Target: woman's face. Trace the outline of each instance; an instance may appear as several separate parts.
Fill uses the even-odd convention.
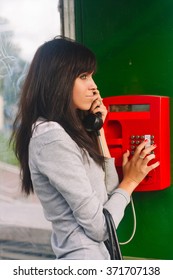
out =
[[[94,81],[92,75],[94,73],[90,73],[86,72],[81,74],[77,77],[74,83],[73,92],[73,102],[76,109],[85,110],[89,110],[94,100],[94,92],[97,88],[97,86]]]

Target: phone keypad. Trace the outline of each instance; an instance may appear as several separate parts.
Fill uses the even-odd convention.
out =
[[[146,139],[148,140],[145,147],[149,147],[150,145],[154,144],[154,135],[151,135],[147,134],[145,135],[131,135],[130,138],[130,151],[131,155],[133,155],[137,146]],[[153,153],[154,153],[154,151],[150,152]]]

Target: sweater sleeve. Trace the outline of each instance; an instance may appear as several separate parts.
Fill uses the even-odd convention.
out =
[[[117,228],[124,215],[124,211],[126,207],[130,201],[130,197],[128,193],[125,190],[118,188],[119,180],[117,172],[115,167],[114,158],[107,158],[105,161],[105,182],[107,190],[107,192],[109,196],[109,200],[105,203],[104,208],[105,208],[109,211],[112,216],[115,223],[116,228]]]
[[[105,182],[108,195],[112,194],[114,190],[118,187],[119,181],[118,175],[115,167],[115,162],[114,164],[115,159],[113,158],[106,158],[105,161]]]
[[[120,188],[117,188],[113,193],[108,201],[105,203],[104,208],[105,208],[109,211],[112,216],[115,223],[116,228],[117,228],[124,215],[124,211],[126,207],[130,201],[130,197],[128,193],[124,190]]]

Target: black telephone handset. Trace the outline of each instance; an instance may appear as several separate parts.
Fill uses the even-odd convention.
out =
[[[98,131],[102,128],[103,124],[102,115],[100,112],[98,112],[95,114],[91,113],[84,118],[83,123],[83,124],[85,128],[88,132],[93,132],[93,131],[97,132]]]

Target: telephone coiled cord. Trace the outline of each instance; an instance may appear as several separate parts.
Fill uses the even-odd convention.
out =
[[[131,236],[128,240],[123,242],[119,242],[120,245],[125,245],[129,243],[130,243],[130,242],[133,238],[135,234],[136,230],[136,214],[133,200],[132,195],[130,199],[132,209],[133,217],[133,230]]]

